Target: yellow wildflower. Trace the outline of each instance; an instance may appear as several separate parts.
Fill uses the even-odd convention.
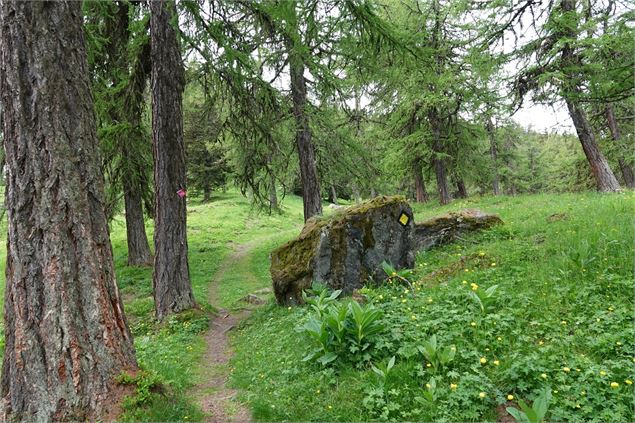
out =
[[[598,373],[602,376],[606,376],[607,373],[603,370],[602,370]]]
[[[480,392],[479,394],[479,398],[483,399],[484,398],[486,397],[486,393],[484,392]]]
[[[471,326],[475,327],[476,326],[476,322],[471,322]]]
[[[565,368],[564,366],[563,371],[568,373],[569,371],[570,373],[570,368],[566,367]]]
[[[548,376],[544,373],[543,372],[540,376],[542,377],[540,378],[546,379],[547,377]]]
[[[456,390],[458,386],[457,384],[453,383],[452,384],[451,382],[450,387],[452,390]]]
[[[471,283],[470,286],[471,284],[471,288],[474,292],[475,291],[480,287],[475,283]]]
[[[495,360],[494,359],[493,364],[497,366],[500,365],[500,361],[499,360]]]
[[[507,399],[511,401],[512,400],[514,399],[514,396],[510,394],[507,396]]]
[[[628,385],[632,385],[633,383],[631,380],[627,379],[626,378],[625,383]]]
[[[487,363],[487,359],[484,357],[483,356],[480,360],[481,365],[482,364],[486,364]]]
[[[619,387],[619,384],[616,382],[611,382],[610,386],[612,387],[610,388],[614,388],[614,389]]]

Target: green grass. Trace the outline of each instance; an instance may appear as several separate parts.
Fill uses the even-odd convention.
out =
[[[127,266],[127,250],[124,216],[118,216],[111,224],[111,237],[118,285],[123,298],[126,315],[134,336],[138,363],[160,382],[161,390],[147,395],[137,395],[136,404],[129,400],[122,421],[194,421],[203,419],[202,413],[187,395],[188,390],[196,380],[195,369],[205,350],[203,336],[213,309],[208,302],[208,289],[223,260],[232,250],[233,246],[259,240],[264,241],[253,249],[254,254],[244,257],[246,268],[237,269],[246,274],[255,271],[259,278],[246,280],[230,277],[238,273],[235,269],[220,278],[221,306],[233,306],[253,289],[271,285],[261,278],[268,269],[268,249],[280,240],[292,237],[302,224],[302,200],[292,195],[284,200],[282,213],[262,214],[250,206],[249,200],[234,191],[218,194],[207,204],[192,198],[188,208],[188,236],[190,272],[195,299],[202,308],[202,313],[185,313],[159,325],[155,320],[152,292],[152,268]],[[4,268],[6,260],[6,242],[0,242],[0,293],[4,292]],[[152,240],[152,221],[147,221],[148,238]],[[6,235],[6,220],[3,220],[0,228]]]
[[[357,365],[344,358],[327,367],[303,361],[311,341],[294,330],[311,316],[308,308],[280,308],[270,302],[255,312],[232,337],[237,354],[231,363],[231,381],[253,412],[256,421],[458,420],[463,421],[495,420],[495,409],[509,394],[531,401],[541,388],[548,386],[554,391],[550,412],[551,420],[633,421],[633,387],[623,381],[635,379],[633,317],[633,192],[615,195],[578,194],[475,198],[455,202],[447,206],[416,205],[414,209],[417,220],[455,209],[474,207],[500,214],[506,225],[418,255],[414,281],[421,281],[413,293],[392,285],[363,291],[369,302],[382,309],[386,331],[374,342],[370,362],[377,365],[395,355],[397,363],[383,386],[366,361]],[[205,350],[203,335],[213,309],[208,303],[210,282],[218,282],[218,306],[240,308],[242,296],[270,285],[269,252],[298,233],[302,223],[302,202],[298,197],[287,197],[283,214],[263,215],[251,209],[248,199],[229,191],[204,204],[190,200],[188,211],[189,260],[195,298],[204,311],[185,313],[158,325],[154,320],[151,269],[126,266],[125,226],[121,217],[112,222],[111,233],[117,277],[141,366],[150,372],[145,384],[161,381],[161,391],[140,392],[128,405],[123,421],[197,421],[204,417],[188,395]],[[457,357],[447,368],[434,376],[417,347],[434,333],[442,345],[456,345]],[[483,289],[499,285],[488,314],[482,313],[469,294],[473,282]],[[438,383],[435,406],[417,400],[433,376]],[[244,253],[217,275],[222,263],[246,245]],[[4,280],[5,243],[0,241],[0,279]],[[548,216],[565,212],[566,219],[549,222]],[[611,381],[619,383],[618,388],[610,388]]]
[[[553,391],[549,418],[556,421],[633,421],[633,386],[624,382],[635,380],[633,315],[633,192],[614,195],[582,194],[548,195],[472,199],[441,207],[431,205],[414,207],[417,220],[451,210],[474,206],[500,215],[506,224],[484,233],[467,236],[459,242],[419,254],[414,281],[419,281],[414,293],[393,285],[363,291],[369,302],[384,311],[385,333],[375,341],[370,362],[377,364],[395,356],[397,363],[383,386],[367,362],[354,367],[344,356],[329,367],[303,361],[311,341],[294,330],[311,316],[307,308],[286,309],[270,305],[257,312],[235,337],[236,356],[233,362],[232,383],[240,389],[258,421],[350,421],[383,420],[395,421],[432,420],[469,421],[496,420],[496,406],[504,404],[508,395],[532,401],[539,392],[547,387]],[[435,333],[441,345],[456,345],[456,359],[435,375],[417,347]],[[499,285],[487,314],[483,313],[470,295],[472,282],[481,290]],[[434,376],[437,386],[434,404],[421,400],[425,386]],[[549,215],[565,213],[565,219],[550,222]]]

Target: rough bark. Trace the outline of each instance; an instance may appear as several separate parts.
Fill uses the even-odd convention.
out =
[[[152,73],[152,119],[155,195],[155,230],[154,234],[155,256],[153,282],[156,317],[161,320],[170,313],[176,313],[196,306],[193,296],[189,272],[186,224],[186,195],[185,149],[183,135],[182,96],[185,82],[184,71],[175,31],[171,24],[171,19],[175,13],[175,3],[162,0],[150,2],[151,17]]]
[[[421,164],[418,161],[417,164],[414,168],[415,184],[415,195],[417,203],[424,203],[429,201],[429,197],[425,187],[425,183],[422,172]]]
[[[96,420],[111,411],[121,395],[114,378],[123,371],[137,370],[133,345],[116,284],[111,247],[104,208],[104,189],[82,23],[81,2],[43,2],[5,1],[0,4],[2,68],[1,85],[7,174],[8,242],[4,315],[5,343],[1,384],[5,420],[38,421],[73,421]]]
[[[500,179],[498,169],[498,154],[495,135],[494,126],[490,117],[486,123],[486,130],[488,134],[490,142],[490,156],[492,161],[493,171],[492,187],[493,193],[496,196],[500,195],[500,185],[499,181]]]
[[[289,27],[292,33],[285,36],[285,46],[287,50],[290,74],[290,82],[292,97],[294,118],[296,123],[296,143],[299,159],[305,222],[311,217],[322,214],[322,210],[319,179],[318,181],[314,147],[312,139],[312,133],[307,112],[307,89],[304,74],[305,67],[300,48],[297,44],[298,32],[298,24],[294,5],[293,9],[293,16],[289,23]]]
[[[606,114],[608,126],[613,140],[617,143],[621,143],[621,136],[617,122],[614,114],[614,110],[612,105],[608,105],[606,108]],[[635,188],[635,176],[633,172],[633,168],[625,161],[624,157],[620,153],[618,160],[621,172],[625,183],[627,187],[631,188]]]
[[[612,192],[620,190],[620,186],[607,161],[601,152],[594,135],[592,128],[584,111],[580,106],[577,99],[581,97],[581,89],[575,75],[569,75],[563,87],[562,93],[582,147],[596,182],[598,191],[603,192]],[[570,43],[565,43],[562,50],[562,66],[566,69],[574,69],[581,66],[580,58]],[[575,10],[575,0],[562,0],[561,7],[563,12],[570,12]],[[576,37],[572,29],[568,29],[561,35],[564,37]]]

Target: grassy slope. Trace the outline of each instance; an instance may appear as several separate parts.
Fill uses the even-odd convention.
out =
[[[476,421],[495,418],[495,406],[504,403],[507,395],[531,400],[539,390],[549,386],[553,392],[551,415],[554,420],[591,421],[632,421],[633,387],[624,382],[635,380],[633,317],[633,194],[599,195],[591,193],[490,198],[459,201],[445,207],[417,206],[414,213],[417,220],[450,210],[473,207],[500,214],[506,223],[503,227],[418,255],[416,279],[423,281],[415,292],[405,293],[404,288],[390,287],[366,291],[368,298],[384,311],[387,330],[374,352],[374,363],[396,356],[397,363],[383,390],[372,370],[345,365],[325,369],[302,361],[310,341],[293,330],[307,318],[309,312],[301,307],[289,310],[270,305],[252,317],[235,338],[237,354],[233,363],[233,383],[244,391],[244,397],[251,405],[256,419],[271,421],[427,420]],[[416,347],[435,333],[442,345],[456,345],[457,357],[445,370],[434,375],[438,385],[435,409],[416,400],[433,375]],[[483,314],[469,295],[471,282],[485,289],[495,284],[499,286],[489,313]],[[566,212],[566,219],[548,222],[549,215]],[[425,276],[438,269],[445,269],[436,277]],[[620,385],[611,389],[611,381]]]
[[[418,256],[418,278],[441,266],[452,270],[414,295],[406,295],[395,287],[367,292],[383,310],[391,330],[383,346],[376,351],[377,360],[397,355],[397,363],[384,402],[368,395],[368,387],[377,383],[371,371],[347,366],[325,369],[302,361],[308,342],[293,330],[308,314],[303,308],[287,310],[269,304],[251,318],[235,338],[237,355],[233,363],[233,383],[242,389],[258,420],[365,420],[383,417],[405,420],[404,410],[423,408],[412,400],[430,377],[420,356],[412,355],[412,347],[436,332],[441,342],[456,344],[458,353],[450,375],[439,377],[439,416],[459,421],[492,418],[495,405],[508,393],[529,399],[538,387],[548,383],[557,391],[551,411],[560,419],[632,420],[631,390],[622,380],[633,379],[632,223],[633,193],[618,195],[551,195],[491,198],[457,202],[445,207],[415,207],[417,220],[448,210],[474,206],[500,214],[506,222],[505,227]],[[191,204],[188,217],[191,273],[196,299],[207,310],[207,285],[234,244],[257,243],[238,269],[221,276],[221,306],[234,306],[239,298],[259,287],[270,286],[268,256],[270,250],[293,236],[302,220],[301,199],[288,197],[285,215],[266,216],[250,213],[249,201],[230,191],[208,204]],[[191,364],[199,360],[205,347],[200,334],[206,324],[206,316],[186,315],[157,326],[152,320],[151,270],[126,267],[125,227],[120,219],[111,226],[118,281],[135,338],[140,363],[169,385],[168,396],[149,395],[144,406],[130,407],[127,420],[196,420],[202,417],[184,393],[195,379]],[[463,280],[479,284],[483,288],[497,283],[500,287],[492,314],[481,316],[469,298]],[[547,223],[549,214],[566,212],[570,219]],[[455,272],[459,257],[469,257],[463,270]],[[0,242],[0,267],[5,263],[5,244]],[[483,401],[474,395],[482,390],[488,394]],[[616,390],[608,387],[613,379],[621,384]],[[459,389],[450,393],[449,382],[456,382]],[[484,356],[490,361],[484,366],[477,361]],[[572,373],[561,371],[567,365]],[[498,358],[500,366],[490,364]]]

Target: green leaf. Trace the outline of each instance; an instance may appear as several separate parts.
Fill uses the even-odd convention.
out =
[[[507,407],[506,410],[518,423],[529,423],[529,421],[524,413],[517,409],[512,407]]]
[[[388,363],[387,368],[388,371],[394,367],[395,361],[395,356],[392,356]]]

